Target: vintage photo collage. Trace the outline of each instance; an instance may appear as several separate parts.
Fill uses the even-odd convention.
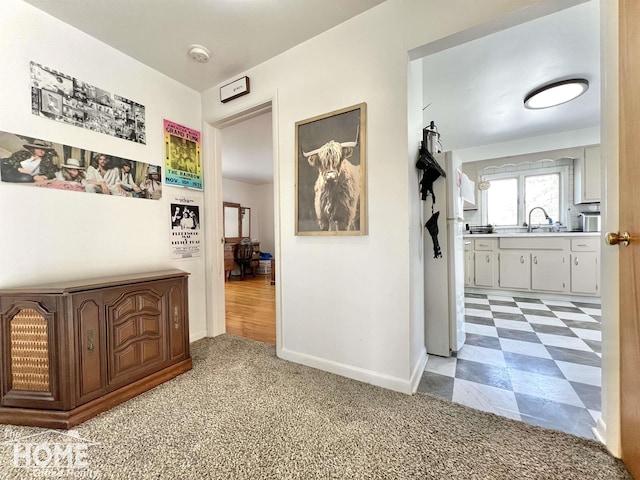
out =
[[[98,152],[8,132],[0,131],[0,180],[4,182],[53,189],[126,197],[159,200],[162,196],[162,176],[160,167],[111,155],[104,152]]]
[[[83,81],[37,63],[31,61],[31,80],[32,114],[44,117],[146,145],[145,122],[145,107],[133,101],[91,85]]]

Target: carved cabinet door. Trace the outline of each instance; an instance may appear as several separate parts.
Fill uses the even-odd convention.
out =
[[[159,283],[145,286],[109,289],[104,292],[104,304],[106,319],[108,362],[108,383],[110,387],[142,377],[149,371],[155,369],[168,358],[166,336],[166,319],[168,315],[167,309],[166,290],[158,287]]]
[[[76,378],[77,406],[102,395],[106,386],[107,369],[105,353],[106,349],[106,334],[101,295],[99,292],[92,291],[87,293],[74,294],[72,307],[75,321],[76,343],[76,356],[78,372]]]
[[[168,296],[170,320],[170,327],[171,333],[169,337],[170,343],[170,356],[171,360],[176,360],[182,358],[186,358],[189,347],[189,340],[187,320],[188,318],[186,301],[187,295],[187,287],[186,280],[181,279],[171,282],[168,286]]]

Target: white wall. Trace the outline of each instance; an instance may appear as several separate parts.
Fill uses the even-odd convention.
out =
[[[497,144],[484,145],[471,148],[456,150],[456,152],[464,163],[516,155],[520,155],[574,147],[584,145],[592,145],[600,143],[600,127],[587,128],[555,133],[542,136],[525,138]]]
[[[200,95],[100,42],[19,0],[3,0],[0,22],[0,62],[3,71],[0,83],[0,130],[21,134],[110,154],[160,166],[163,159],[162,119],[166,118],[198,130],[202,127]],[[61,280],[100,277],[105,275],[177,268],[191,273],[189,284],[190,332],[192,340],[206,335],[205,278],[204,257],[185,260],[172,260],[170,251],[169,196],[186,193],[203,203],[202,193],[164,186],[164,197],[159,202],[31,188],[0,182],[0,203],[3,212],[0,218],[0,287],[9,287]],[[31,60],[81,79],[91,84],[143,104],[146,108],[147,145],[143,145],[31,115],[29,64]],[[206,252],[206,240],[201,253]]]
[[[273,187],[272,183],[260,185],[256,185],[227,179],[222,179],[223,193],[223,201],[228,202],[240,203],[243,207],[247,207],[251,208],[251,238],[260,241],[261,251],[274,254],[274,225],[273,220],[274,216]]]
[[[619,232],[619,147],[618,140],[619,114],[618,25],[619,9],[617,0],[601,0],[602,78],[602,140],[601,145],[602,159],[602,189],[603,195],[602,232]],[[601,266],[602,288],[602,334],[602,416],[597,422],[596,433],[614,456],[621,456],[620,421],[620,361],[619,262],[619,249],[607,247],[603,241],[601,250],[602,260]]]
[[[585,146],[573,146],[569,148],[516,155],[512,155],[470,162],[475,168],[476,176],[470,180],[479,183],[483,173],[495,174],[513,171],[513,165],[517,165],[518,172],[546,167],[563,166],[567,167],[567,183],[563,198],[565,209],[564,218],[558,219],[554,217],[553,221],[560,221],[569,230],[578,230],[581,226],[579,217],[584,212],[600,210],[600,204],[575,204],[574,189],[575,191],[574,158],[584,158],[584,147],[591,144],[581,144]],[[476,209],[464,211],[464,222],[472,226],[482,225],[487,222],[483,220],[484,206],[484,197],[481,191],[477,191],[476,200]],[[504,233],[520,231],[523,227],[516,227],[500,230]],[[542,159],[552,161],[541,164]],[[600,140],[598,134],[595,140]]]
[[[412,377],[421,359],[418,336],[423,335],[422,318],[416,305],[421,297],[422,282],[412,282],[422,267],[420,255],[421,227],[419,200],[410,169],[414,169],[416,145],[408,146],[408,139],[419,138],[420,133],[408,129],[408,51],[431,41],[539,2],[534,0],[470,2],[463,0],[440,2],[390,0],[238,76],[247,75],[251,78],[252,93],[227,104],[219,103],[218,86],[203,93],[203,118],[213,124],[274,98],[274,131],[278,132],[276,150],[276,200],[279,225],[276,241],[281,308],[278,354],[282,357],[405,392],[413,390]],[[294,235],[295,186],[295,122],[361,102],[367,102],[367,193],[368,235],[360,237],[299,237]],[[412,128],[421,114],[421,104],[411,105]],[[220,162],[212,150],[211,162]]]
[[[410,313],[409,317],[410,339],[410,365],[415,366],[410,378],[412,388],[417,388],[426,364],[427,359],[425,343],[425,324],[424,320],[425,302],[424,288],[425,284],[423,263],[424,259],[424,240],[427,233],[423,225],[425,202],[415,200],[421,197],[420,189],[421,171],[410,167],[416,163],[418,156],[418,151],[422,138],[422,117],[417,109],[408,109],[408,145],[415,148],[409,148],[408,155],[408,202],[410,210],[409,216],[411,223],[409,231],[410,237],[410,244],[409,258],[419,260],[409,262],[410,272]],[[423,86],[423,72],[421,60],[415,60],[408,63],[408,88],[407,93],[409,105],[421,103]]]

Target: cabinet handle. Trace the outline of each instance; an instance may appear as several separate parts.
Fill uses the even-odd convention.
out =
[[[574,264],[577,265],[578,265],[579,261],[578,263],[578,257],[575,257],[574,260]]]
[[[91,330],[87,331],[87,351],[89,352],[93,352],[95,348],[95,346],[93,340],[93,332],[94,331]]]
[[[534,256],[534,264],[537,264],[538,263],[537,256]]]
[[[585,244],[577,244],[578,247],[586,247],[589,245]]]
[[[478,245],[478,246],[483,247],[488,247],[488,244],[485,244],[481,243],[479,244]]]
[[[487,255],[486,258],[486,262],[489,263],[490,261],[490,255]]]
[[[175,306],[174,309],[174,329],[179,329],[179,310],[177,306]]]
[[[521,263],[523,264],[525,260],[524,261],[524,256],[521,255],[520,259],[520,263]]]

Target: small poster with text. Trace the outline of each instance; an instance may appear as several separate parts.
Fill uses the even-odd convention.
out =
[[[171,240],[172,258],[179,259],[197,257],[201,257],[201,214],[202,210],[195,199],[184,196],[176,196],[171,199],[170,206]]]
[[[203,181],[201,151],[201,132],[165,119],[164,122],[164,144],[165,166],[165,184],[173,186],[179,186],[201,190],[203,189]]]

